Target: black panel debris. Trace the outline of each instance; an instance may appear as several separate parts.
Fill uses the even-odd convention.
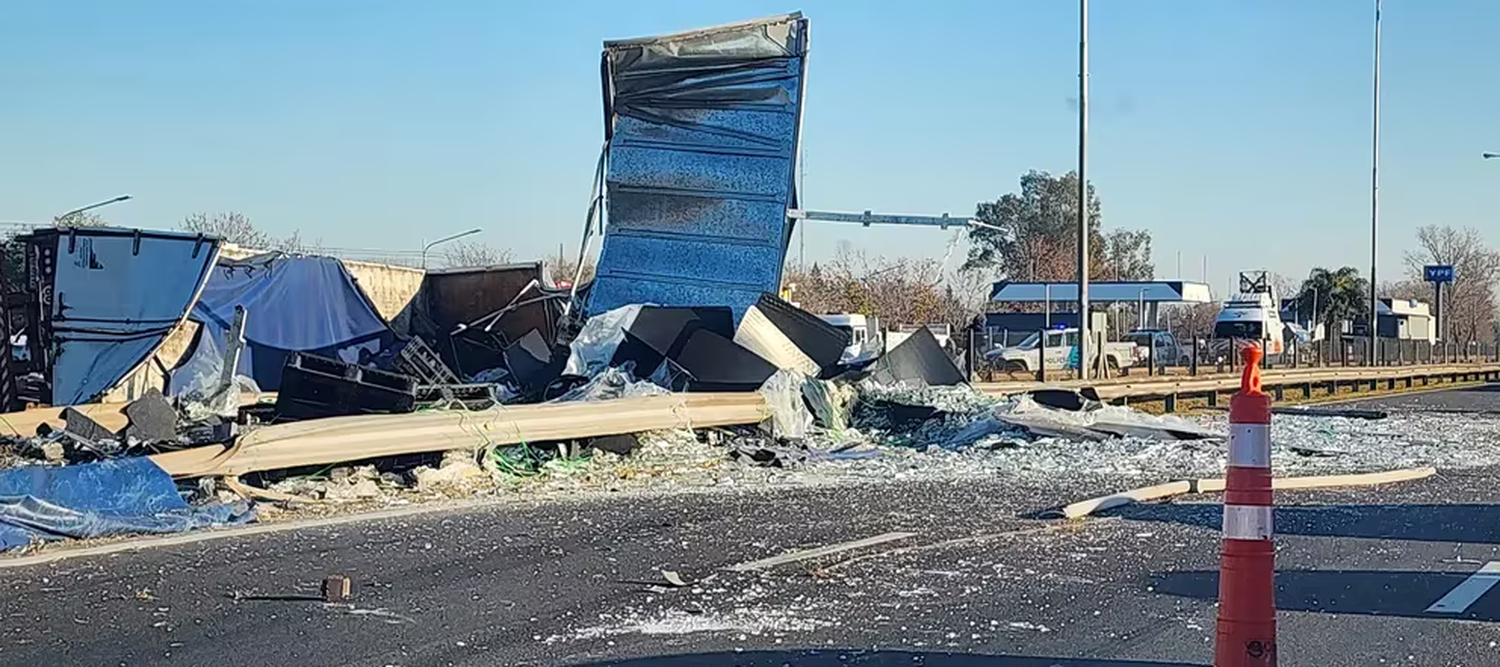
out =
[[[415,379],[406,376],[363,367],[333,359],[298,353],[288,355],[276,404],[276,412],[278,420],[309,419],[342,415],[399,413],[412,412],[415,408]]]
[[[705,328],[691,332],[679,353],[670,357],[675,367],[688,376],[686,390],[701,392],[736,391],[754,391],[776,372],[777,368],[754,353],[738,345],[727,337]]]
[[[924,327],[916,330],[893,349],[887,351],[875,364],[872,378],[880,382],[893,385],[903,383],[925,386],[947,386],[967,383],[962,372],[944,350],[930,331]]]
[[[569,350],[564,346],[550,346],[539,330],[532,330],[516,342],[507,347],[504,354],[505,368],[509,374],[510,384],[520,393],[523,402],[535,402],[543,399],[548,387],[561,375],[566,364]]]
[[[631,364],[637,377],[644,379],[657,370],[666,359],[677,360],[694,334],[705,331],[727,340],[734,336],[733,313],[726,307],[676,308],[643,306],[625,333],[625,339],[618,347],[610,362],[610,366],[619,367]]]
[[[116,434],[106,428],[90,417],[75,408],[69,407],[63,410],[61,415],[65,423],[65,431],[72,436],[91,442],[98,442],[106,440],[112,440],[116,439]]]
[[[129,422],[124,432],[126,438],[146,442],[164,442],[177,439],[177,412],[169,401],[156,388],[151,388],[140,398],[127,405],[124,410]]]

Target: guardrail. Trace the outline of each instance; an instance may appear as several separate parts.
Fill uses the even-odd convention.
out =
[[[1266,370],[1262,376],[1262,386],[1277,400],[1283,400],[1289,389],[1307,399],[1314,397],[1318,388],[1326,391],[1325,395],[1336,395],[1342,386],[1356,392],[1366,387],[1373,392],[1384,381],[1388,390],[1411,389],[1445,383],[1500,381],[1500,362],[1410,366],[1285,369]],[[1217,373],[1212,375],[1127,377],[1095,381],[1066,380],[1054,382],[1025,381],[977,383],[975,387],[991,395],[1011,395],[1043,388],[1093,388],[1102,400],[1123,404],[1132,401],[1161,400],[1167,413],[1175,411],[1179,400],[1185,398],[1205,398],[1209,406],[1217,405],[1219,394],[1233,393],[1240,385],[1239,374]]]

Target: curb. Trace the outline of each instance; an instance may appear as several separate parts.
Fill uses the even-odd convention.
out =
[[[1224,491],[1226,481],[1222,478],[1177,481],[1145,487],[1076,502],[1062,508],[1063,517],[1070,519],[1079,519],[1089,516],[1095,512],[1137,502],[1144,502],[1193,493],[1212,493]],[[1432,466],[1367,473],[1273,478],[1273,490],[1299,490],[1344,487],[1371,486],[1422,479],[1435,475],[1437,471]]]

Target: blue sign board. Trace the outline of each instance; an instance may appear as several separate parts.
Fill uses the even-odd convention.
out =
[[[1424,267],[1424,280],[1428,282],[1443,283],[1449,283],[1454,282],[1455,276],[1454,266],[1448,265],[1429,265]]]

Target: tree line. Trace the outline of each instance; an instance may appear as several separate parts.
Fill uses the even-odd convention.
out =
[[[1455,280],[1445,288],[1441,306],[1441,326],[1448,341],[1463,346],[1492,341],[1497,333],[1497,307],[1496,283],[1500,280],[1500,252],[1488,243],[1478,229],[1434,224],[1417,228],[1416,245],[1403,254],[1404,276],[1399,280],[1383,283],[1376,292],[1381,298],[1421,300],[1436,308],[1433,285],[1425,281],[1424,268],[1429,265],[1454,266]],[[1336,269],[1314,268],[1296,295],[1298,313],[1336,332],[1340,323],[1357,319],[1369,321],[1369,281],[1356,268],[1347,266]]]
[[[998,280],[1071,282],[1077,280],[1078,173],[1055,174],[1032,170],[1020,177],[1018,190],[976,205],[974,224],[965,233],[969,247],[962,266],[949,271],[936,259],[879,257],[844,246],[833,258],[807,266],[787,266],[783,283],[796,285],[795,299],[811,312],[851,312],[877,316],[887,325],[944,322],[960,327],[995,305],[987,301],[989,283]],[[1500,280],[1500,254],[1477,229],[1428,224],[1417,230],[1415,246],[1403,255],[1404,276],[1379,286],[1381,297],[1432,301],[1432,286],[1423,280],[1423,266],[1434,264],[1454,265],[1456,278],[1445,292],[1443,316],[1450,341],[1466,345],[1495,336],[1497,320],[1496,282]],[[1293,299],[1299,318],[1338,332],[1343,322],[1369,319],[1369,281],[1356,267],[1314,267],[1304,279],[1273,276],[1280,297]],[[1090,248],[1090,276],[1099,280],[1152,280],[1155,276],[1150,231],[1104,227],[1102,203],[1091,183],[1086,194]],[[306,241],[298,231],[283,237],[269,234],[240,212],[188,214],[179,225],[182,230],[219,236],[228,242],[253,249],[311,253],[322,251],[321,244]],[[431,255],[434,266],[479,266],[506,263],[513,257],[509,250],[480,243],[456,242]],[[1168,323],[1185,335],[1209,336],[1217,304],[1178,307],[1165,314]],[[577,258],[560,255],[544,259],[557,279],[571,279],[577,269]],[[91,212],[70,216],[59,223],[79,227],[108,225],[109,221]],[[8,243],[5,258],[7,273],[21,270],[19,249]],[[583,280],[592,279],[593,265],[585,261]],[[1128,317],[1129,305],[1119,305],[1117,316]]]
[[[976,205],[975,224],[968,229],[969,252],[960,270],[945,274],[935,260],[902,259],[894,260],[845,251],[831,261],[807,267],[788,267],[786,282],[796,283],[798,300],[812,312],[857,312],[877,316],[886,324],[966,323],[976,314],[997,307],[987,299],[989,283],[998,280],[1071,282],[1077,280],[1077,223],[1080,204],[1076,171],[1058,175],[1032,170],[1020,177],[1018,190]],[[1451,342],[1465,346],[1497,336],[1497,284],[1500,280],[1500,252],[1475,228],[1428,224],[1417,230],[1414,247],[1403,255],[1403,277],[1379,285],[1379,297],[1433,302],[1433,287],[1424,281],[1423,267],[1434,264],[1453,265],[1456,279],[1445,291],[1442,307],[1443,326]],[[1334,333],[1340,331],[1344,322],[1369,320],[1369,280],[1356,267],[1315,267],[1303,278],[1272,275],[1279,297],[1293,299],[1297,315]],[[1150,231],[1104,227],[1101,202],[1091,183],[1086,190],[1090,276],[1097,280],[1152,280],[1155,276]],[[1172,308],[1164,313],[1165,323],[1183,335],[1210,337],[1219,304],[1198,304]],[[1134,306],[1117,303],[1114,316],[1130,321]],[[1012,303],[1012,310],[1026,310],[1034,307]]]
[[[177,226],[182,231],[217,236],[225,242],[252,250],[307,254],[325,254],[330,250],[319,241],[307,241],[298,230],[286,236],[278,236],[261,229],[248,215],[235,211],[212,213],[199,212],[186,215]],[[496,265],[511,262],[514,257],[510,250],[479,242],[460,242],[448,244],[432,253],[429,264],[439,268]],[[93,211],[58,218],[57,226],[82,227],[112,226],[107,219]],[[16,244],[7,244],[5,258],[7,275],[19,275],[24,261]],[[572,276],[577,266],[576,259],[569,259],[561,264],[554,264],[554,258],[547,258],[557,274]],[[382,257],[383,262],[416,266],[421,257]],[[592,277],[592,266],[586,263],[585,275]]]

